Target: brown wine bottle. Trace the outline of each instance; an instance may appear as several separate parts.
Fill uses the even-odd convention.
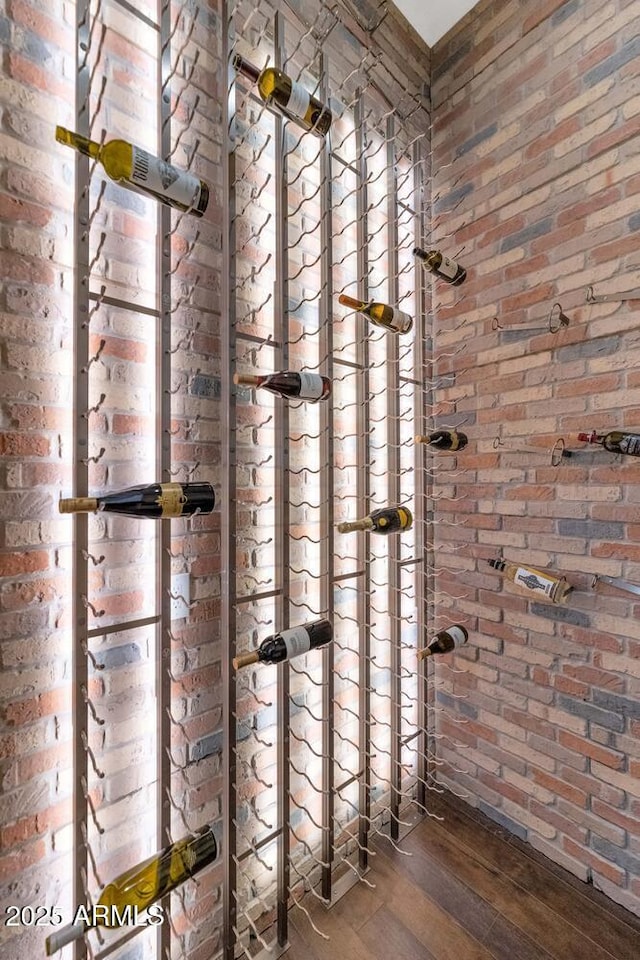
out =
[[[425,270],[453,285],[460,285],[466,279],[466,269],[456,262],[444,256],[440,251],[436,250],[426,251],[416,246],[413,250],[413,254],[419,261]]]
[[[265,389],[284,398],[304,400],[314,402],[325,399],[331,394],[331,382],[328,378],[312,372],[281,371],[277,373],[262,375],[234,374],[234,384],[242,385]]]

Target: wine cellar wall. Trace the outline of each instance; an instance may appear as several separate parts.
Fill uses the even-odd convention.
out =
[[[0,912],[17,904],[23,923],[0,926],[0,960],[43,955],[45,938],[60,928],[30,923],[39,904],[69,924],[77,906],[95,904],[108,882],[172,842],[212,823],[220,847],[216,861],[163,899],[162,924],[93,929],[57,954],[63,960],[208,960],[281,955],[292,923],[327,937],[304,904],[334,903],[354,885],[367,886],[372,843],[398,845],[445,787],[634,913],[640,913],[640,639],[635,598],[605,583],[605,576],[639,584],[634,461],[577,440],[583,431],[640,430],[638,319],[639,0],[483,0],[430,52],[387,0],[135,0],[0,0],[0,38],[4,59],[0,173],[2,426],[0,430]],[[101,143],[119,136],[207,182],[210,200],[202,218],[114,184],[99,163],[55,141],[56,123]],[[57,502],[151,482],[212,484],[216,510],[162,522],[98,513],[60,516]],[[237,54],[258,71],[275,64],[292,78],[298,106],[310,93],[333,112],[330,133],[317,137],[262,100],[251,73],[237,69]],[[323,619],[332,623],[333,641],[288,663],[233,667],[272,634]],[[316,404],[288,400],[233,380],[280,370],[330,378],[332,394]],[[414,524],[396,537],[338,530],[337,525],[397,503],[411,510]],[[433,279],[412,256],[414,246],[440,250],[467,268],[462,286]],[[560,604],[523,593],[507,576],[525,563],[554,576]],[[399,306],[414,322],[397,336],[338,299]],[[467,643],[448,656],[419,660],[418,649],[452,623]],[[437,429],[465,431],[467,445],[445,456],[414,440]]]
[[[457,656],[455,674],[438,663],[441,734],[448,734],[456,717],[457,750],[440,740],[440,757],[451,765],[441,775],[484,813],[635,913],[640,913],[640,645],[637,596],[593,579],[593,575],[640,583],[637,513],[638,470],[635,459],[578,441],[579,432],[639,431],[638,372],[639,218],[638,214],[640,5],[636,2],[492,3],[483,1],[433,49],[433,143],[434,245],[446,235],[469,271],[464,286],[442,299],[435,317],[437,372],[451,384],[438,392],[438,411],[449,422],[453,414],[473,440],[458,458],[459,475],[452,482],[436,473],[434,495],[445,491],[451,499],[438,501],[439,512],[451,522],[434,526],[435,551],[443,567],[437,582],[456,599],[448,615],[469,627],[472,643]],[[485,560],[499,557],[565,577],[573,590],[562,605],[526,595],[490,569]],[[550,315],[557,302],[569,323],[550,334]],[[552,459],[551,450],[559,439],[573,456]]]

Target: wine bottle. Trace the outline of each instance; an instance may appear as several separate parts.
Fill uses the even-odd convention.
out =
[[[597,434],[594,429],[590,434],[582,433],[578,433],[578,440],[588,442],[594,444],[600,444],[607,450],[614,453],[619,453],[634,456],[640,456],[640,434],[631,432],[615,430],[604,434]]]
[[[363,530],[386,535],[410,529],[413,522],[412,512],[405,506],[397,506],[373,510],[367,517],[353,521],[347,521],[336,524],[338,531],[344,533],[359,530]]]
[[[209,190],[207,183],[191,173],[175,167],[171,164],[122,139],[114,139],[102,144],[56,125],[56,140],[100,162],[109,177],[123,187],[151,197],[179,210],[201,217],[208,206]]]
[[[433,450],[454,451],[465,449],[469,440],[465,434],[454,429],[455,430],[437,430],[425,436],[418,435],[414,438],[416,443],[428,444]]]
[[[450,652],[466,643],[468,639],[468,632],[464,626],[456,624],[450,626],[445,630],[438,632],[435,636],[424,649],[419,650],[417,654],[418,660],[422,660],[431,656]]]
[[[266,389],[272,393],[291,399],[307,400],[313,402],[327,398],[331,392],[331,383],[328,378],[315,373],[305,372],[283,371],[259,376],[255,375],[234,374],[234,384]]]
[[[233,659],[233,667],[237,669],[259,662],[273,664],[289,660],[306,653],[310,650],[323,646],[332,640],[333,633],[330,621],[323,619],[292,628],[283,630],[263,640],[258,649],[249,653],[239,655]]]
[[[408,314],[398,309],[383,303],[373,302],[367,303],[343,294],[338,297],[340,303],[366,316],[376,325],[384,328],[391,333],[397,334],[409,332],[413,324],[413,318]]]
[[[416,246],[413,250],[413,254],[421,263],[424,268],[438,277],[454,285],[459,285],[466,279],[466,269],[456,262],[444,256],[440,251],[436,250],[426,251]]]
[[[70,924],[51,934],[46,940],[46,955],[50,956],[72,941],[79,939],[93,926],[120,926],[119,917],[127,916],[126,907],[133,908],[134,916],[147,908],[215,860],[218,855],[218,843],[212,825],[208,824],[182,839],[166,846],[163,850],[119,875],[103,889],[96,906],[82,911],[96,922],[87,923],[83,920]],[[98,906],[106,909],[96,910]]]
[[[174,518],[192,515],[197,512],[211,513],[215,505],[215,494],[211,484],[205,482],[181,484],[177,483],[157,483],[133,487],[96,497],[84,497],[63,499],[59,500],[59,513],[94,512],[99,511],[119,514],[139,518]]]
[[[308,92],[302,84],[293,80],[285,73],[274,67],[268,67],[262,71],[239,55],[235,55],[233,62],[235,69],[257,85],[260,96],[267,105],[275,104],[281,112],[307,130],[320,137],[326,136],[332,121],[332,114],[330,108]]]
[[[544,595],[554,603],[562,603],[573,589],[564,577],[560,578],[546,571],[541,571],[533,567],[509,563],[501,559],[491,559],[487,561],[491,567],[502,573],[515,584],[535,593]]]

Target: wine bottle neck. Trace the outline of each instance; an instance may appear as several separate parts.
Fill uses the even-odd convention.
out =
[[[235,69],[248,79],[255,83],[259,80],[262,71],[254,65],[239,55],[235,55],[233,62]]]
[[[236,670],[259,662],[260,659],[258,650],[250,653],[242,654],[234,658],[233,659],[233,665]]]
[[[373,528],[374,524],[373,520],[369,516],[358,520],[341,522],[337,526],[338,531],[342,533],[364,530],[369,530]]]
[[[341,294],[339,297],[339,302],[343,305],[355,310],[359,311],[363,310],[367,307],[366,303],[357,299]]]
[[[56,130],[56,140],[61,143],[74,148],[84,155],[94,158],[100,157],[101,147],[99,143],[74,132],[70,131],[63,127],[57,125]]]
[[[417,658],[419,662],[433,655],[434,651],[429,647],[427,647],[422,649],[417,652]]]
[[[60,499],[58,504],[59,512],[67,514],[69,513],[94,512],[98,510],[98,498],[80,497],[82,498],[72,498]]]
[[[239,385],[252,386],[257,387],[264,381],[264,377],[246,374],[239,374],[235,373],[233,378],[234,384]]]

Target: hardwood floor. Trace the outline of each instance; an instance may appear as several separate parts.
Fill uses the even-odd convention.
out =
[[[430,818],[419,824],[401,843],[405,856],[383,841],[377,843],[367,878],[376,888],[358,884],[328,911],[310,896],[304,899],[316,925],[331,938],[326,941],[316,934],[302,911],[294,909],[290,916],[290,947],[285,955],[288,960],[640,960],[640,919],[617,905],[455,798],[435,804],[432,811],[446,818],[441,822]]]

